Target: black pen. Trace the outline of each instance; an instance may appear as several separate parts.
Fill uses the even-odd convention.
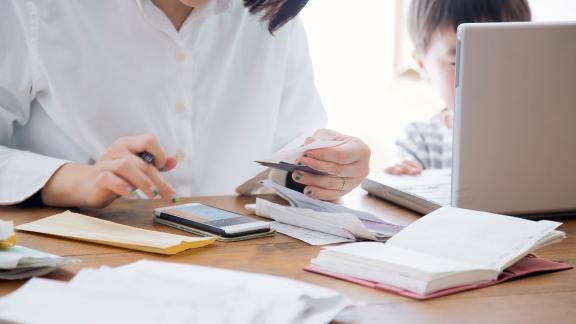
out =
[[[142,158],[145,162],[149,164],[153,164],[155,159],[154,155],[150,153],[145,151],[146,152],[143,152],[138,154],[140,158]]]
[[[143,159],[146,163],[153,165],[154,164],[154,160],[155,158],[153,154],[149,152],[145,151],[146,152],[139,153],[138,156]],[[180,200],[179,199],[177,196],[173,196],[171,200],[172,200],[173,203],[176,203]],[[164,171],[164,168],[160,168],[159,171]]]

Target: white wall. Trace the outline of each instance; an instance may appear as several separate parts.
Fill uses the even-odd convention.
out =
[[[395,34],[398,24],[404,22],[405,18],[402,12],[410,0],[310,0],[302,15],[307,30],[318,90],[329,115],[329,127],[364,139],[373,149],[372,169],[379,169],[389,162],[394,141],[404,125],[413,120],[427,119],[435,112],[442,108],[442,103],[436,95],[425,83],[413,78],[396,78],[395,53],[398,49]],[[530,0],[535,21],[561,20],[576,20],[576,0]],[[403,56],[400,63],[410,62],[405,49],[399,49]]]

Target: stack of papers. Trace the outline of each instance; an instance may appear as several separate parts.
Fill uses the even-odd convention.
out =
[[[275,192],[290,203],[290,207],[280,205],[258,198],[256,202],[256,215],[273,219],[277,222],[273,226],[277,231],[303,241],[312,245],[323,245],[361,240],[386,241],[405,227],[389,223],[369,213],[351,209],[331,203],[313,199],[299,192],[281,186],[269,180],[265,180],[261,183]]]
[[[339,276],[352,281],[356,279],[364,280],[383,285],[382,289],[395,291],[394,287],[414,293],[417,298],[451,288],[467,285],[477,285],[497,280],[505,270],[538,248],[561,241],[565,238],[565,233],[556,230],[562,223],[543,220],[538,222],[507,216],[449,207],[439,209],[409,225],[385,244],[368,242],[347,244],[335,247],[324,248],[317,257],[313,259],[308,270]],[[532,260],[524,262],[520,270],[511,271],[511,276],[543,271],[567,269],[566,265],[554,264]]]
[[[68,283],[35,278],[15,292],[0,299],[0,321],[35,323],[239,323],[328,323],[344,308],[351,305],[350,300],[338,292],[292,280],[278,277],[173,263],[155,262],[143,260],[118,268],[84,269]]]
[[[74,263],[79,263],[80,259],[62,257],[21,246],[15,246],[0,250],[0,279],[7,280],[15,280],[45,275],[55,270],[64,265]]]
[[[27,231],[58,236],[102,244],[155,253],[170,255],[175,254],[188,249],[201,247],[212,243],[216,239],[213,237],[193,237],[166,233],[142,229],[115,223],[67,211],[66,212],[45,218],[29,223],[17,226],[16,229],[23,231]]]
[[[6,221],[0,220],[0,249],[10,247],[14,245],[16,241],[16,238],[13,227],[13,223],[10,221]]]

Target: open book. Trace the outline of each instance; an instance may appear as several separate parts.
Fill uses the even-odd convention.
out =
[[[386,244],[369,242],[345,244],[340,246],[324,248],[312,261],[309,270],[327,274],[333,274],[344,279],[355,278],[394,287],[424,296],[450,288],[496,281],[503,271],[538,248],[560,241],[566,237],[563,232],[555,230],[561,223],[543,220],[536,222],[507,216],[448,207],[444,207],[433,212],[410,225],[390,239]]]

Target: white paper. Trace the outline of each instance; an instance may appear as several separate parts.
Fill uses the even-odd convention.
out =
[[[13,222],[11,221],[6,221],[0,220],[0,241],[6,240],[12,236],[13,234],[14,236]]]
[[[305,151],[315,149],[333,147],[337,146],[345,142],[342,141],[319,140],[313,142],[303,146],[297,148],[284,150],[276,153],[273,155],[263,159],[258,160],[264,162],[277,163],[281,162],[294,163],[295,160],[303,155]]]
[[[343,309],[352,304],[348,298],[335,291],[280,277],[182,264],[150,261],[145,260],[116,268],[84,269],[68,283],[50,280],[33,279],[15,292],[0,299],[0,321],[35,323],[223,323],[277,323],[281,324],[296,323],[328,323]]]
[[[260,182],[265,186],[273,190],[281,197],[288,201],[291,206],[305,209],[309,209],[320,212],[343,213],[348,213],[356,215],[359,219],[375,222],[385,222],[385,221],[368,212],[351,209],[343,206],[328,202],[314,199],[294,190],[282,186],[270,180],[264,180]]]
[[[66,258],[25,247],[16,245],[12,247],[4,249],[0,249],[0,269],[30,268],[33,267],[58,267],[68,263],[74,263],[78,260],[71,258]]]
[[[433,169],[431,170],[424,170],[421,174],[416,176],[408,175],[392,175],[385,172],[377,172],[370,175],[369,178],[385,185],[396,189],[425,199],[443,206],[450,206],[451,200],[451,169]]]
[[[387,244],[465,263],[473,264],[482,268],[489,267],[498,271],[503,270],[510,262],[527,253],[543,238],[552,234],[561,223],[548,221],[541,221],[537,222],[514,217],[450,207],[443,207],[421,218],[407,227],[400,233],[389,240]]]
[[[281,223],[277,222],[273,222],[271,226],[278,232],[294,238],[304,242],[311,245],[317,246],[333,244],[339,243],[343,243],[354,242],[355,240],[324,233],[300,227]]]
[[[257,215],[273,219],[279,222],[349,239],[356,238],[380,241],[384,241],[404,228],[401,226],[388,223],[369,213],[355,210],[331,203],[313,199],[303,194],[279,185],[271,181],[265,180],[262,184],[272,189],[279,195],[290,203],[291,207],[282,206],[257,197],[255,210]],[[298,239],[300,237],[292,236]]]

